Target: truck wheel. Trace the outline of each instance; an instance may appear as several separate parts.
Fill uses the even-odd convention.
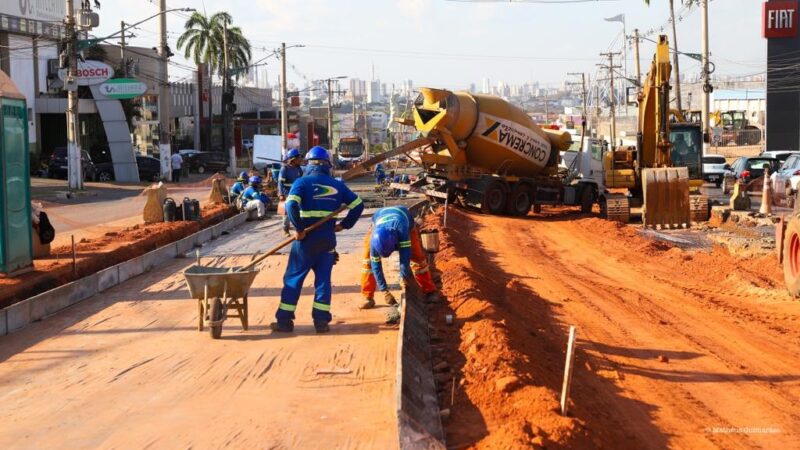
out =
[[[507,198],[505,190],[500,182],[495,181],[495,182],[490,183],[484,192],[484,196],[482,206],[482,212],[495,215],[499,215],[504,212]]]
[[[532,201],[532,191],[529,186],[520,184],[516,186],[508,198],[507,212],[513,216],[526,216],[531,209]]]
[[[599,205],[600,217],[603,219],[608,219],[608,215],[607,200],[604,196],[601,196],[598,201]]]
[[[590,186],[586,185],[581,191],[581,213],[591,213],[594,202],[594,189]]]
[[[785,282],[788,292],[794,297],[800,296],[800,221],[795,216],[788,222],[784,240],[783,249],[783,269]]]

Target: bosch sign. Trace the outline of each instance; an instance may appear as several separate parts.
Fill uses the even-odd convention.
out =
[[[797,0],[783,1],[777,1],[767,2],[763,4],[762,12],[762,36],[765,38],[788,38],[797,36],[798,4]]]
[[[83,62],[78,61],[77,80],[77,84],[81,86],[87,86],[100,84],[110,79],[114,74],[114,69],[107,64],[100,61],[91,60],[87,60]],[[67,69],[61,69],[58,73],[61,80],[65,79],[67,75]]]

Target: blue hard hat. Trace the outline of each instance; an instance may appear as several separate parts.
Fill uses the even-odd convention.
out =
[[[239,179],[243,181],[247,180],[249,175],[250,174],[246,171],[242,171],[239,175]]]
[[[262,178],[258,176],[253,176],[249,178],[249,183],[253,185],[262,183]]]
[[[381,170],[383,170],[383,165],[380,163],[378,163],[375,167],[375,169],[376,171]]]
[[[398,234],[396,230],[383,227],[376,227],[372,234],[371,241],[371,247],[382,257],[386,257],[390,256],[397,246],[398,238]]]
[[[306,155],[305,160],[322,160],[330,162],[330,158],[328,150],[323,147],[319,146],[315,146],[310,149]]]
[[[292,149],[287,152],[285,160],[294,159],[292,158],[300,157],[300,151],[297,149]]]

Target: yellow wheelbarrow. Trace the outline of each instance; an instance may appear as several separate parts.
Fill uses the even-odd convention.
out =
[[[248,330],[248,291],[258,273],[257,270],[238,271],[239,268],[223,268],[194,265],[183,271],[192,298],[197,299],[199,316],[198,325],[198,330],[203,331],[204,325],[209,327],[211,337],[218,340],[221,336],[223,322],[228,318],[240,318],[243,330]],[[230,310],[235,310],[237,314],[229,314]]]

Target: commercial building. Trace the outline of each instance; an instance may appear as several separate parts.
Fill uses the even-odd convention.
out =
[[[796,68],[800,62],[800,37],[798,33],[798,0],[774,0],[763,3],[762,9],[762,36],[767,39],[766,121],[766,150],[800,150],[800,79],[797,74]]]

